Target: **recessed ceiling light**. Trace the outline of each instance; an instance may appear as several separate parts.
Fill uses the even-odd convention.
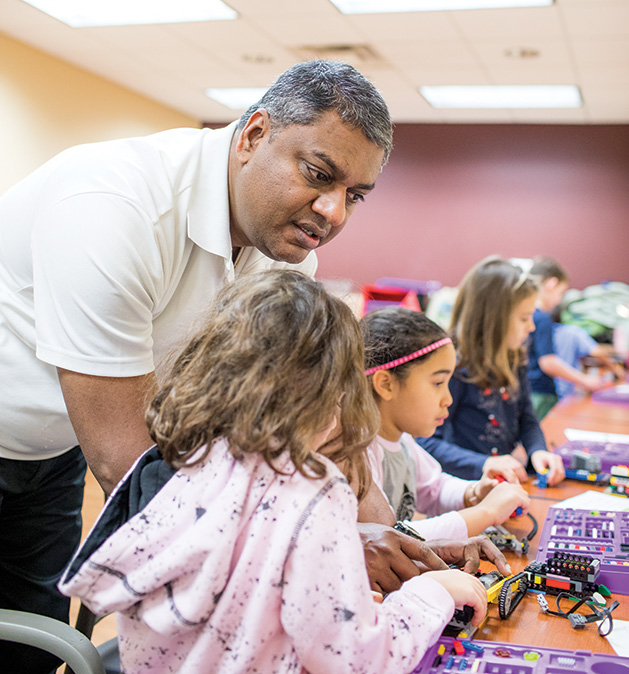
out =
[[[239,15],[220,0],[153,0],[103,0],[99,2],[82,0],[23,0],[29,4],[57,19],[73,27],[84,27],[172,23],[235,19]]]
[[[555,0],[330,0],[343,14],[391,13],[402,12],[433,11],[479,9],[488,9],[549,6]]]
[[[461,108],[474,109],[507,108],[523,109],[532,108],[576,108],[581,106],[582,102],[579,88],[573,85],[517,85],[473,86],[423,86],[419,88],[421,95],[435,108]]]
[[[207,96],[231,109],[240,110],[246,110],[251,105],[259,100],[267,90],[267,88],[209,88],[204,92]]]

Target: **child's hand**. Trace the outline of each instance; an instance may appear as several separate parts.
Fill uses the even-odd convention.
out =
[[[522,509],[522,514],[526,514],[530,507],[530,500],[525,490],[518,484],[513,484],[506,482],[502,482],[495,487],[485,498],[477,508],[482,508],[486,515],[486,526],[495,526],[501,524],[509,518],[510,516],[518,507]]]
[[[548,468],[547,482],[549,486],[559,483],[565,478],[565,471],[563,461],[559,455],[547,451],[539,450],[531,454],[531,462],[536,472],[540,473]]]
[[[461,608],[466,605],[471,606],[474,610],[474,614],[471,621],[472,625],[477,627],[481,624],[485,617],[487,612],[487,594],[486,590],[479,580],[473,576],[455,569],[450,570],[426,572],[423,576],[430,577],[441,584],[448,592],[452,597],[457,608]]]
[[[499,481],[495,478],[502,473],[497,473],[491,469],[487,473],[483,473],[482,477],[479,481],[475,482],[472,493],[477,503],[483,500],[491,491],[495,487],[499,484]]]
[[[588,391],[591,392],[595,392],[603,389],[608,388],[614,384],[609,382],[602,378],[596,375],[590,375],[584,374],[580,380],[580,385]]]
[[[509,454],[498,456],[492,456],[487,459],[483,465],[483,474],[492,478],[498,475],[502,475],[507,482],[518,484],[527,480],[527,475],[525,467],[515,458]]]

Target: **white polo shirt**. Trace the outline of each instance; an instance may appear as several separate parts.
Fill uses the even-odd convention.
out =
[[[200,324],[213,297],[234,275],[271,268],[297,268],[312,277],[317,265],[313,252],[298,266],[271,260],[254,248],[243,249],[234,269],[230,234],[227,171],[230,144],[236,123],[220,130],[176,129],[144,137],[78,146],[59,154],[9,191],[0,201],[0,457],[32,460],[57,456],[77,444],[65,407],[55,367],[98,376],[121,377],[142,375],[158,369],[165,357],[184,344]]]

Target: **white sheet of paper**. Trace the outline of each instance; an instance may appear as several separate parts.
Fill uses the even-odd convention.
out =
[[[610,433],[604,432],[589,431],[571,428],[565,428],[564,433],[569,440],[574,441],[597,442],[629,443],[629,435],[625,434]]]
[[[587,490],[577,495],[551,505],[552,508],[569,508],[585,510],[608,511],[629,511],[629,498],[610,494],[603,493],[591,490]]]
[[[610,635],[606,637],[615,652],[620,656],[629,657],[629,621],[626,621],[613,619],[613,629]]]

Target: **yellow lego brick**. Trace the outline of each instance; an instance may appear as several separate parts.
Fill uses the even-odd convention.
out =
[[[513,573],[512,575],[505,578],[498,582],[487,590],[488,603],[495,603],[498,599],[501,589],[504,583],[513,577]]]

